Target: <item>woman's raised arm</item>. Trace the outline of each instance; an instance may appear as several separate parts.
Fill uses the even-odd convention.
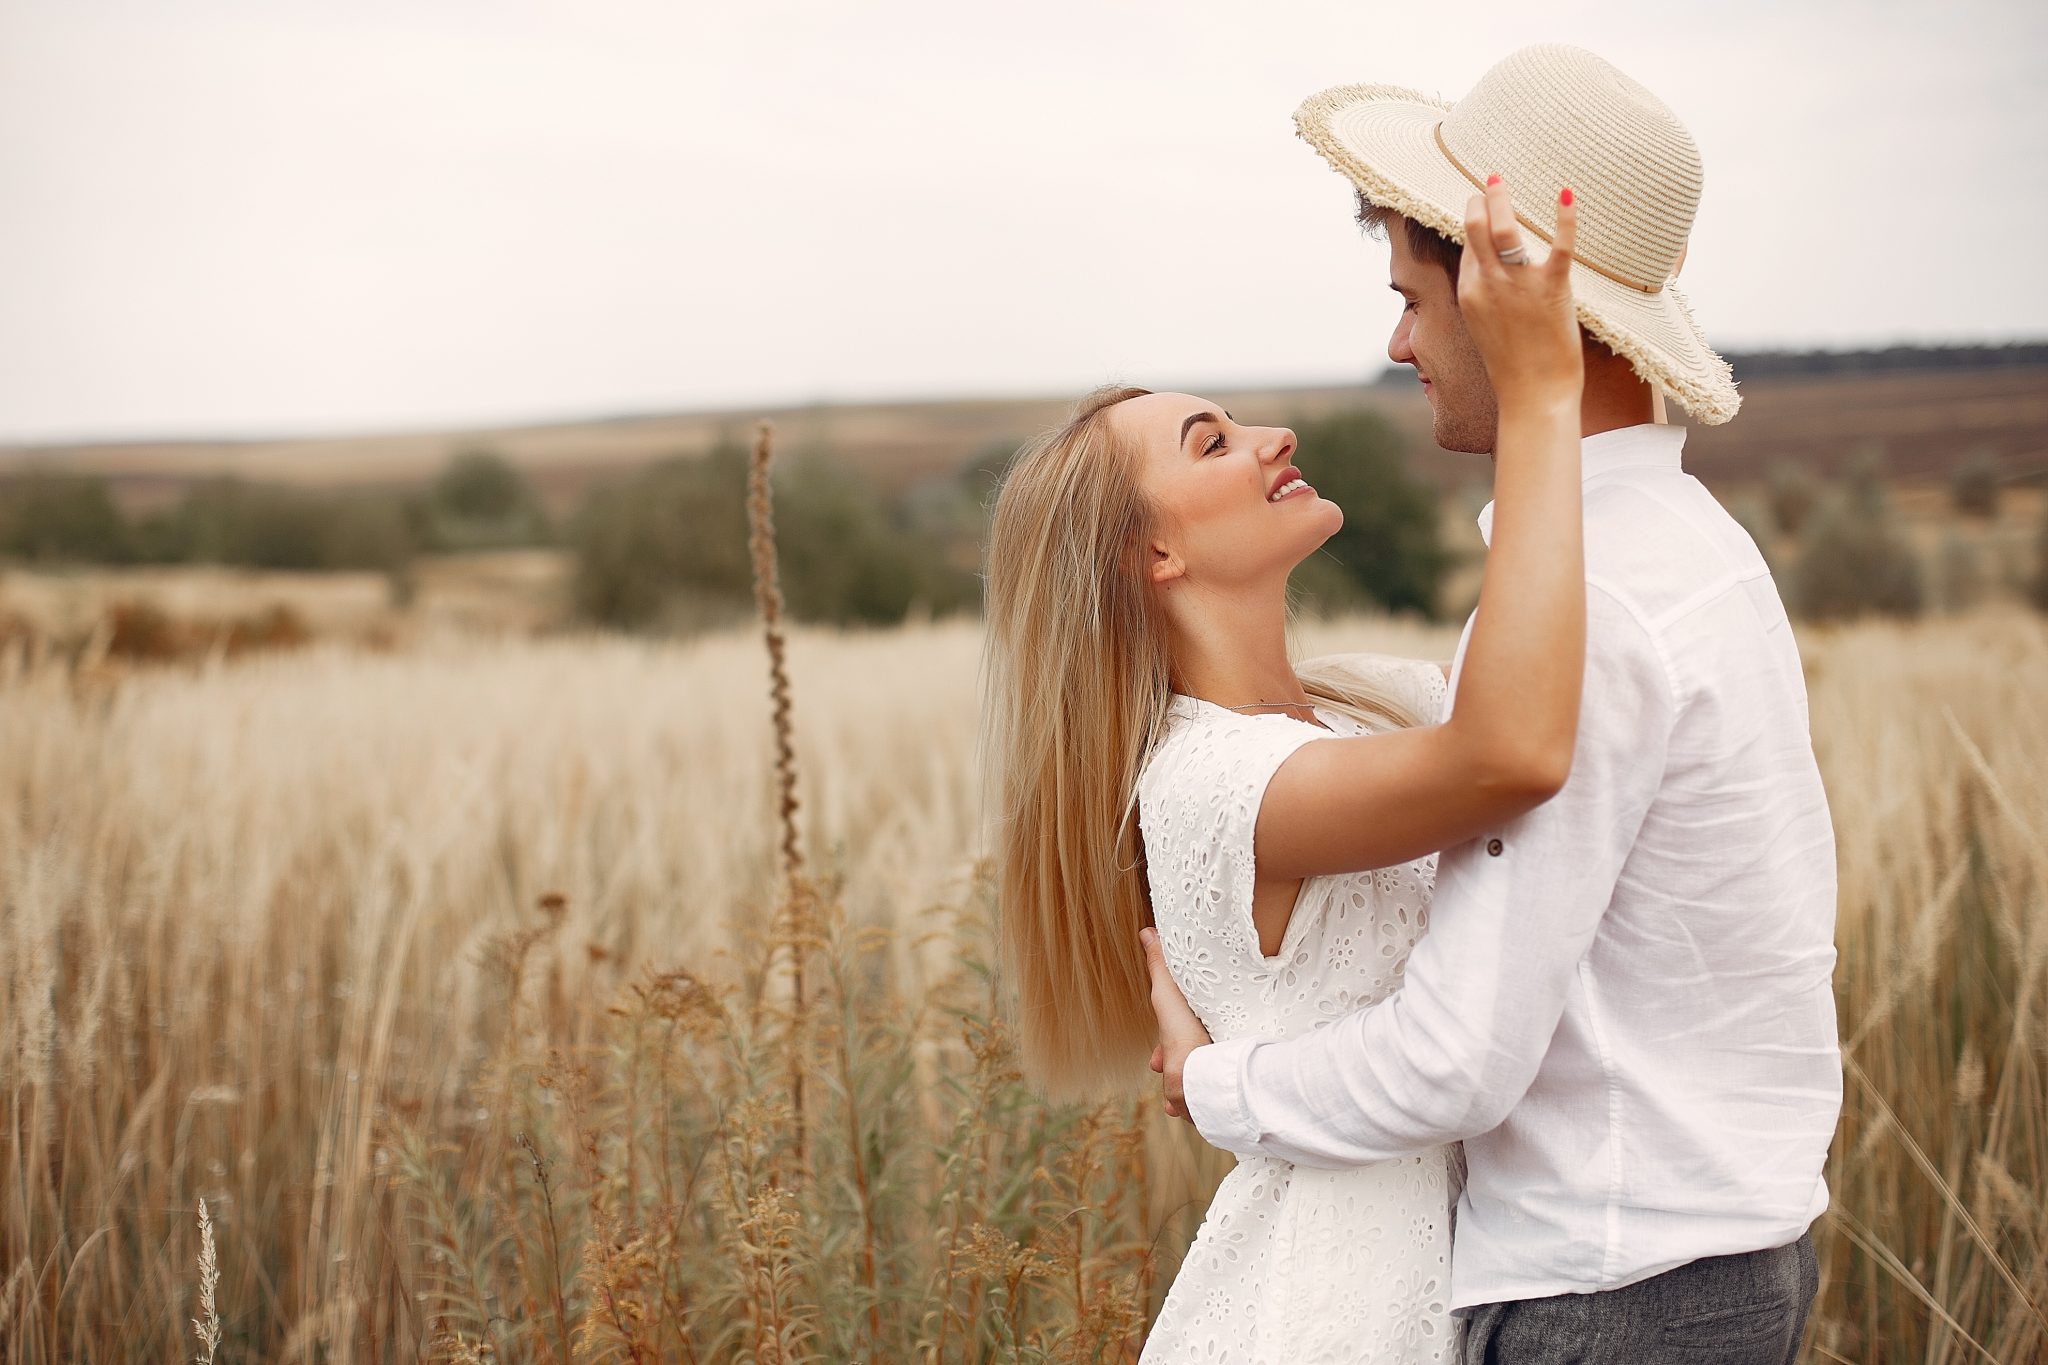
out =
[[[1520,241],[1508,189],[1496,180],[1466,207],[1466,240],[1457,289],[1462,319],[1484,359],[1498,405],[1494,521],[1479,600],[1450,718],[1441,725],[1305,744],[1276,771],[1262,800],[1256,834],[1257,875],[1262,882],[1397,864],[1471,838],[1540,804],[1564,786],[1575,745],[1585,651],[1585,594],[1580,456],[1583,355],[1567,272],[1576,235],[1576,212],[1569,189],[1560,197],[1554,250],[1541,265],[1503,263],[1500,254]]]

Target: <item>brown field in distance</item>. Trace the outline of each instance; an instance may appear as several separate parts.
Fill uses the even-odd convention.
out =
[[[0,446],[0,475],[36,466],[108,476],[131,507],[167,499],[186,481],[221,474],[315,486],[407,485],[426,482],[458,451],[488,447],[526,470],[556,509],[569,506],[584,487],[670,455],[702,453],[723,437],[741,440],[761,416],[775,420],[788,458],[821,452],[894,488],[953,473],[994,443],[1016,443],[1060,419],[1078,394],[1037,397],[804,405],[441,431],[242,441],[127,442],[65,446]],[[1824,476],[1838,475],[1860,452],[1881,449],[1891,478],[1905,482],[1940,481],[1959,461],[1988,452],[2014,480],[2048,478],[2048,366],[1841,375],[1769,376],[1743,382],[1744,410],[1732,424],[1694,429],[1687,445],[1693,471],[1717,487],[1760,480],[1780,461],[1795,461]],[[1444,488],[1485,477],[1481,457],[1445,454],[1430,444],[1428,404],[1412,381],[1305,388],[1217,389],[1207,393],[1244,417],[1283,423],[1363,406],[1382,411],[1410,436],[1414,471]]]

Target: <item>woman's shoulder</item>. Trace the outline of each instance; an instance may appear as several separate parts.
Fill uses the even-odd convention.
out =
[[[1197,698],[1177,693],[1172,697],[1154,754],[1226,751],[1234,747],[1262,747],[1283,736],[1310,739],[1328,734],[1322,727],[1280,712],[1240,712]]]
[[[1142,767],[1139,783],[1141,800],[1197,790],[1225,790],[1263,779],[1300,745],[1333,735],[1324,728],[1277,713],[1241,713],[1177,693],[1170,704],[1163,732]]]

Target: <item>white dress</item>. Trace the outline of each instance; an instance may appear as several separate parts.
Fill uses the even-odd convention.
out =
[[[1409,953],[1426,925],[1436,856],[1389,868],[1305,879],[1277,955],[1262,956],[1252,918],[1254,826],[1267,781],[1296,747],[1321,738],[1372,733],[1372,728],[1324,707],[1315,711],[1328,730],[1281,714],[1243,714],[1177,694],[1165,733],[1140,776],[1139,811],[1154,917],[1170,971],[1214,1039],[1297,1036],[1380,1000],[1397,988]],[[1141,1365],[1404,1365],[1461,1360],[1462,1324],[1449,1313],[1453,1149],[1440,1146],[1420,1155],[1348,1170],[1324,1172],[1265,1157],[1242,1158],[1220,1185],[1144,1349]],[[1351,655],[1343,662],[1397,692],[1428,720],[1441,714],[1446,687],[1437,666],[1377,655]]]

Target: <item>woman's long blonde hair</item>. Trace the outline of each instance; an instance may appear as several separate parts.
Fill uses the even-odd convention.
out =
[[[1086,395],[1069,421],[1023,447],[1011,463],[997,497],[988,549],[983,757],[996,818],[998,962],[1028,1075],[1051,1095],[1071,1097],[1127,1087],[1143,1079],[1156,1031],[1138,930],[1151,921],[1135,804],[1139,774],[1165,722],[1175,683],[1164,614],[1145,570],[1144,546],[1155,515],[1140,487],[1137,455],[1112,427],[1107,410],[1146,389],[1110,385]],[[1322,702],[1378,723],[1415,724],[1406,707],[1337,669],[1300,670],[1307,692]]]

